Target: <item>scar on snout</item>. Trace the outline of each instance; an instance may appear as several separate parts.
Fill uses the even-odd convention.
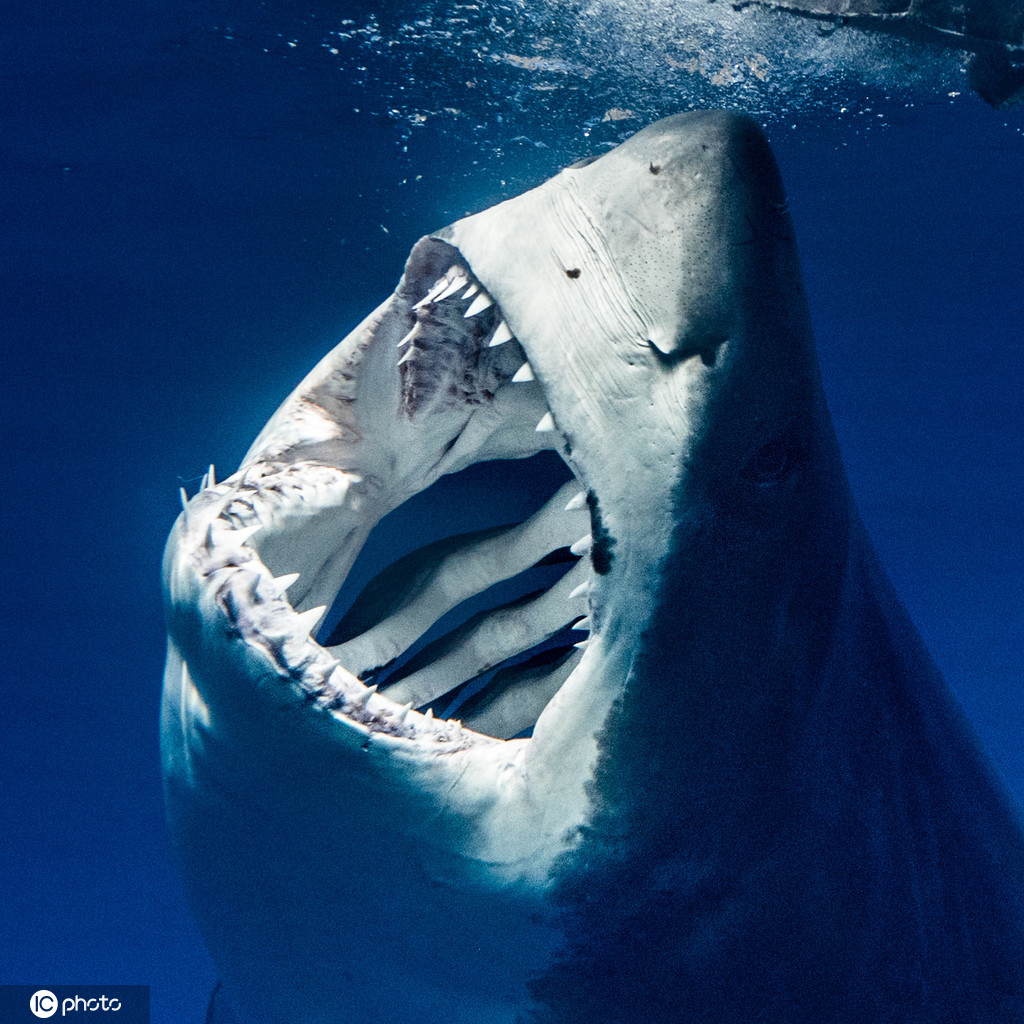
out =
[[[573,268],[571,269],[566,269],[566,275],[571,279],[578,279],[582,271],[578,268]]]

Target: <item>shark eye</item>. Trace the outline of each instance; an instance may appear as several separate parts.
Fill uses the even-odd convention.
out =
[[[771,488],[791,476],[801,463],[803,450],[799,440],[793,430],[784,430],[756,450],[748,460],[740,474],[742,479],[755,487],[763,489]]]

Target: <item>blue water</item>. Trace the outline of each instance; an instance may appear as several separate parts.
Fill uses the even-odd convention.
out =
[[[151,3],[114,7],[37,3],[7,14],[0,46],[3,187],[0,191],[0,328],[3,332],[4,575],[2,625],[0,984],[151,984],[154,1022],[199,1021],[215,974],[186,909],[164,839],[156,726],[163,647],[158,571],[162,543],[178,509],[177,486],[194,491],[208,462],[230,471],[274,408],[324,351],[392,290],[410,246],[421,234],[536,183],[573,159],[609,146],[653,118],[695,105],[748,106],[767,128],[790,192],[827,390],[855,494],[884,564],[1017,800],[1024,800],[1024,417],[1020,400],[1024,371],[1024,112],[995,112],[968,94],[959,59],[804,34],[769,54],[764,38],[711,44],[628,24],[612,29],[536,7],[419,4],[372,21],[368,5]]]

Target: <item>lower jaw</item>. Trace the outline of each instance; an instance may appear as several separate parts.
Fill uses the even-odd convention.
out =
[[[371,530],[358,476],[321,466],[252,464],[222,483],[211,482],[185,511],[200,576],[215,587],[215,598],[234,632],[269,656],[281,677],[306,699],[369,731],[439,742],[464,742],[466,733],[454,718],[464,718],[466,727],[501,740],[529,734],[544,706],[579,660],[587,632],[570,628],[586,616],[589,559],[569,552],[570,536],[585,537],[587,515],[578,501],[549,550],[506,579],[492,568],[496,581],[444,612],[383,666],[351,663],[352,624],[373,597],[355,596],[381,566],[383,554],[422,551],[444,531],[485,530],[528,515],[571,474],[554,453],[547,453],[521,462],[483,463],[441,481],[392,512]],[[516,603],[539,588],[542,602],[561,587],[566,609],[535,616],[520,640],[490,651],[476,639],[477,662],[458,658],[459,646],[497,616],[517,618]],[[454,650],[461,674],[444,672]],[[493,489],[496,477],[508,484],[499,498]],[[577,484],[562,485],[565,493],[580,492]],[[409,694],[409,678],[419,679],[415,692]],[[428,692],[421,688],[436,664]],[[395,601],[384,597],[385,613]],[[447,589],[442,570],[439,590]]]

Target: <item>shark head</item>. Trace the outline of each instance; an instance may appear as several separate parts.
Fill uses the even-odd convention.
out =
[[[787,860],[779,854],[780,821],[793,826],[796,760],[814,755],[805,737],[836,661],[836,632],[856,632],[850,553],[864,549],[822,396],[788,206],[767,141],[748,117],[700,112],[664,119],[598,159],[571,166],[536,189],[417,242],[396,291],[309,374],[261,432],[238,472],[187,500],[166,548],[164,582],[169,638],[162,730],[168,813],[194,909],[237,1012],[255,1021],[380,1020],[383,998],[390,1021],[517,1021],[542,1006],[551,1020],[600,1020],[601,1009],[583,1010],[572,968],[584,932],[594,971],[631,956],[685,992],[701,987],[701,948],[739,962],[724,936],[763,925],[739,912],[733,892],[754,871],[762,893],[790,891],[818,853],[810,839]],[[444,476],[485,460],[527,458],[545,450],[562,456],[569,480],[528,520],[428,543],[381,571],[327,637],[317,633],[373,529],[388,513]],[[547,570],[544,585],[438,633],[438,622],[497,583]],[[673,908],[645,938],[631,926],[657,905]],[[631,1006],[639,982],[626,976],[615,997]],[[649,1019],[674,1021],[683,1003],[672,1003]],[[768,863],[787,866],[766,890]],[[708,893],[713,915],[693,911]]]

